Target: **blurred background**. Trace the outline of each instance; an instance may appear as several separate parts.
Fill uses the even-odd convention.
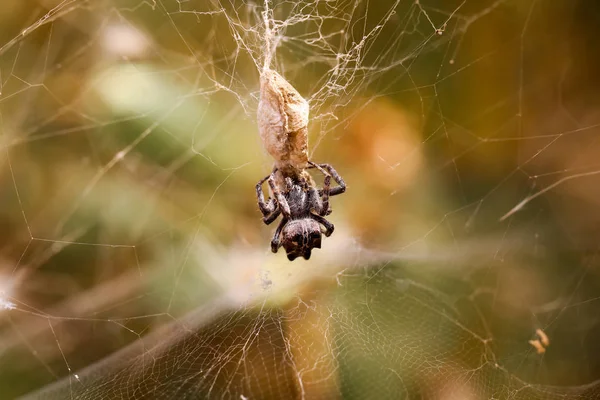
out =
[[[600,398],[600,258],[600,145],[599,62],[600,6],[585,0],[398,1],[126,0],[3,0],[0,17],[0,398],[161,399],[335,399],[505,399]],[[262,224],[253,186],[272,169],[272,161],[262,148],[255,120],[259,91],[259,70],[270,57],[271,67],[286,77],[311,104],[310,153],[313,161],[332,164],[349,185],[346,193],[332,199],[334,233],[309,260],[288,261],[283,251],[272,255],[269,244],[275,225]],[[265,42],[265,19],[274,36]]]

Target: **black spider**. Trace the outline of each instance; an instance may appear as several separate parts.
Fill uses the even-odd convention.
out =
[[[335,226],[323,217],[331,213],[329,205],[329,197],[340,194],[345,192],[346,186],[343,180],[330,164],[316,164],[309,162],[310,168],[316,168],[325,175],[323,190],[318,190],[312,186],[302,174],[279,171],[285,180],[285,187],[281,188],[276,185],[276,178],[277,168],[269,175],[257,183],[256,190],[259,208],[263,215],[263,220],[267,225],[276,220],[279,215],[283,214],[282,219],[274,234],[271,244],[272,251],[276,253],[281,245],[285,248],[288,259],[292,261],[299,256],[309,260],[312,248],[321,248],[321,223],[325,228],[324,233],[326,237],[331,236]],[[261,185],[267,180],[274,197],[265,201]],[[339,186],[330,189],[330,182],[332,177]]]

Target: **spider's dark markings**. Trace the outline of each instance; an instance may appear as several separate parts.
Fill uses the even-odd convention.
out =
[[[264,147],[275,160],[273,172],[258,182],[256,189],[258,205],[266,225],[275,221],[281,213],[282,219],[275,232],[271,244],[272,251],[277,252],[282,245],[290,262],[299,256],[309,260],[312,248],[321,248],[321,224],[324,228],[324,236],[330,236],[335,226],[323,217],[330,214],[329,197],[345,192],[346,186],[343,180],[330,164],[316,164],[308,160],[308,131],[309,109],[308,102],[298,93],[294,87],[275,71],[265,69],[261,76],[261,87],[257,118],[259,130]],[[314,181],[307,170],[313,167],[325,175],[323,189],[317,189]],[[265,201],[262,185],[267,180],[273,196]],[[331,178],[339,185],[331,189]]]

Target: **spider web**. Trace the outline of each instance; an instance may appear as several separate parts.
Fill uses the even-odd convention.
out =
[[[154,0],[8,0],[0,12],[0,119],[1,249],[0,392],[7,398],[224,398],[240,399],[305,398],[560,399],[600,397],[598,350],[598,225],[598,116],[594,51],[599,9],[582,1],[300,0],[296,1]],[[261,225],[253,192],[254,184],[269,172],[273,164],[260,144],[255,121],[259,71],[265,66],[279,71],[310,101],[310,158],[333,164],[348,183],[348,193],[332,199],[334,232],[307,263],[269,253],[270,228]],[[538,329],[548,334],[550,345],[541,345]]]

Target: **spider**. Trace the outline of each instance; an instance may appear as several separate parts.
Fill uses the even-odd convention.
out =
[[[257,119],[259,131],[264,147],[276,162],[272,173],[257,183],[256,190],[259,208],[263,215],[263,220],[267,225],[276,220],[279,215],[284,215],[274,234],[271,244],[272,251],[277,252],[280,246],[284,247],[290,262],[300,256],[309,260],[312,248],[321,248],[321,224],[325,227],[324,233],[328,238],[332,233],[335,227],[323,217],[330,214],[329,197],[343,193],[346,188],[344,181],[330,164],[316,164],[308,160],[308,138],[309,104],[288,81],[275,71],[265,67],[260,76],[260,99],[257,111]],[[313,179],[306,170],[314,167],[325,175],[324,186],[321,190],[316,189]],[[273,196],[265,201],[261,185],[267,180]],[[330,189],[332,176],[339,186]]]
[[[346,189],[345,183],[335,169],[329,164],[316,164],[308,161],[308,168],[316,168],[325,175],[323,189],[319,190],[315,188],[312,178],[304,171],[298,171],[275,168],[272,173],[259,181],[256,186],[256,191],[259,208],[263,215],[263,222],[268,225],[275,221],[281,213],[282,219],[275,231],[271,244],[271,249],[275,254],[281,246],[285,248],[288,260],[292,261],[301,255],[306,260],[310,259],[312,248],[321,248],[321,234],[324,233],[327,238],[334,232],[334,225],[323,217],[330,214],[329,197],[344,193]],[[262,185],[267,180],[274,197],[265,201]],[[338,186],[333,188],[330,187],[332,176]],[[324,232],[321,231],[320,224],[325,228]]]

